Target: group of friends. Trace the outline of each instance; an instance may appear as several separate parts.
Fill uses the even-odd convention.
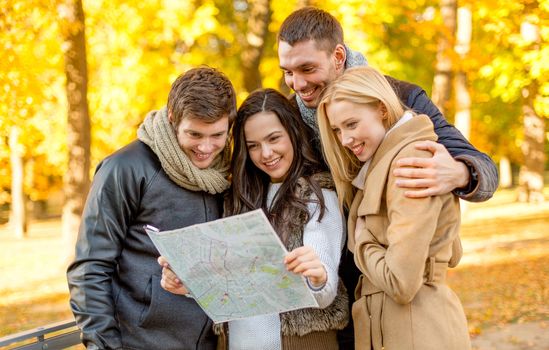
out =
[[[387,76],[368,66],[365,57],[345,45],[341,24],[330,14],[312,6],[293,12],[282,24],[278,37],[278,56],[286,83],[295,93],[288,98],[272,88],[253,91],[237,110],[235,92],[229,79],[215,68],[201,67],[184,72],[172,85],[165,108],[148,113],[138,130],[136,140],[103,160],[97,168],[82,217],[74,260],[67,270],[71,306],[87,349],[266,349],[470,349],[466,317],[458,297],[445,283],[446,270],[457,265],[462,254],[459,232],[460,215],[458,197],[472,202],[490,199],[497,186],[497,171],[491,158],[475,149],[444,117],[419,86]],[[288,270],[303,276],[320,307],[213,324],[155,248],[142,227],[148,224],[163,230],[171,230],[257,209],[263,209],[289,253],[284,261]]]

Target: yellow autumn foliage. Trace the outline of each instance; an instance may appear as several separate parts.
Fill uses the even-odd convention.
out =
[[[243,83],[242,53],[246,40],[249,11],[255,1],[201,0],[144,0],[136,2],[113,0],[84,1],[88,70],[88,101],[92,125],[92,169],[104,157],[134,138],[136,129],[148,111],[164,106],[171,82],[180,74],[191,67],[205,64],[221,69],[234,83],[240,102],[248,95]],[[63,2],[50,0],[0,0],[0,196],[0,204],[9,201],[10,174],[8,138],[10,128],[15,125],[21,130],[20,142],[25,163],[25,192],[33,199],[43,199],[59,187],[67,166],[65,77],[63,70],[63,46],[58,20]],[[521,124],[520,114],[521,88],[535,82],[538,93],[535,103],[536,112],[545,118],[549,115],[549,60],[545,59],[549,54],[549,0],[520,0],[511,2],[469,1],[461,3],[472,7],[474,32],[470,54],[458,63],[469,77],[472,102],[472,141],[479,148],[496,157],[505,153],[516,163],[520,162]],[[437,39],[444,32],[437,2],[426,0],[407,2],[392,0],[320,0],[309,2],[332,13],[342,22],[348,46],[365,54],[370,64],[395,77],[417,83],[430,92],[433,79]],[[282,88],[283,83],[276,53],[276,33],[285,17],[305,1],[270,0],[271,14],[259,69],[264,87]],[[526,21],[540,30],[535,43],[529,42],[521,35],[521,25]]]

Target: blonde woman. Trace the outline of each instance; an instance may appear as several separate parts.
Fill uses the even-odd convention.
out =
[[[416,142],[437,139],[429,117],[405,110],[384,76],[373,68],[361,67],[347,70],[327,87],[318,109],[318,121],[323,149],[334,179],[341,207],[349,208],[348,247],[354,254],[356,264],[362,273],[355,294],[352,315],[354,321],[356,349],[470,349],[466,319],[459,299],[445,282],[447,268],[456,266],[461,257],[461,247],[458,235],[460,216],[458,198],[451,194],[415,199],[405,197],[403,189],[396,186],[393,171],[397,160],[404,157],[430,157],[430,153],[413,147]]]

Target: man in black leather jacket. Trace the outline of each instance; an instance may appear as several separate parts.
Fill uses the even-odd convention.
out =
[[[161,269],[156,260],[159,254],[142,227],[148,224],[163,230],[169,230],[217,219],[221,216],[221,194],[229,185],[227,178],[228,165],[227,138],[230,124],[235,117],[236,107],[235,92],[229,80],[222,73],[210,68],[197,68],[186,72],[173,83],[168,99],[167,108],[149,113],[138,131],[138,139],[108,157],[98,165],[83,214],[76,247],[76,256],[67,273],[71,299],[70,304],[78,324],[82,331],[82,340],[87,349],[216,349],[217,338],[212,331],[212,322],[193,299],[167,292],[160,287]]]
[[[438,143],[427,141],[421,144],[422,148],[434,153],[431,159],[410,158],[400,160],[395,175],[402,177],[396,185],[410,189],[405,194],[410,197],[422,197],[447,193],[452,191],[461,198],[473,202],[484,201],[491,198],[497,187],[498,177],[496,166],[488,156],[475,149],[453,125],[449,124],[421,87],[387,76],[395,91],[404,104],[418,113],[428,115],[431,119],[438,137]],[[366,58],[361,54],[350,49],[344,45],[342,26],[334,17],[325,11],[312,7],[305,7],[294,12],[287,17],[282,24],[278,36],[278,53],[280,66],[283,71],[286,84],[295,91],[293,99],[305,122],[318,133],[316,110],[324,87],[350,67],[367,64]],[[354,299],[353,291],[360,273],[354,263],[352,254],[345,249],[340,266],[340,274],[349,292],[349,301]],[[352,322],[340,335],[340,349],[353,349]]]

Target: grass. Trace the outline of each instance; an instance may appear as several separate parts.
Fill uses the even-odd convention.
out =
[[[467,314],[471,335],[478,334],[488,327],[530,321],[549,320],[549,308],[546,303],[549,298],[549,202],[535,205],[514,203],[515,192],[511,190],[501,190],[487,203],[467,203],[463,218],[461,234],[464,248],[464,256],[460,265],[450,271],[448,281],[461,299]],[[0,337],[72,317],[68,303],[68,292],[65,279],[66,257],[73,250],[60,240],[60,220],[49,220],[31,223],[29,238],[22,240],[14,239],[7,225],[0,226]],[[546,198],[549,198],[549,186],[546,190]]]
[[[468,320],[470,333],[474,336],[489,327],[500,326],[511,323],[549,320],[549,307],[547,303],[549,299],[549,202],[538,204],[515,203],[515,192],[511,190],[499,190],[493,199],[485,203],[466,204],[466,210],[462,216],[461,236],[464,250],[464,255],[459,266],[449,272],[448,282],[459,296],[464,306]],[[544,194],[549,198],[549,187]]]
[[[64,273],[66,267],[65,258],[68,254],[59,236],[60,220],[50,220],[32,223],[30,227],[29,237],[23,240],[13,238],[7,225],[0,226],[0,337],[47,324],[73,318],[68,303],[68,291]]]

